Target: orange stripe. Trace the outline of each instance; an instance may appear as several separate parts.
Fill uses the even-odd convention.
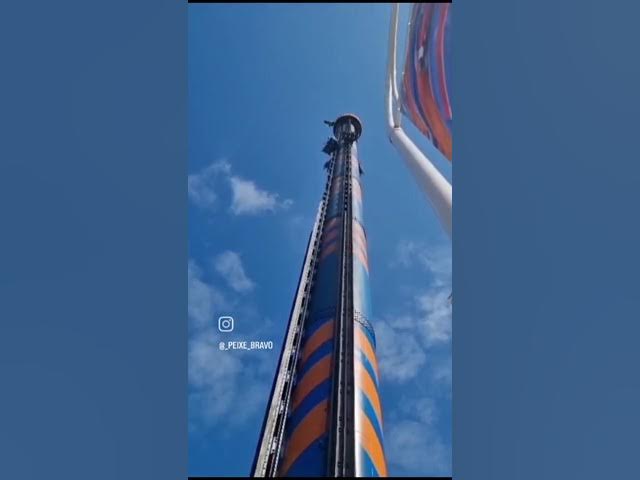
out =
[[[335,220],[340,217],[336,217],[336,218],[331,219],[329,223],[324,227],[323,236],[325,236],[335,231],[340,231],[339,225]]]
[[[363,392],[365,393],[372,405],[378,418],[377,419],[381,428],[382,428],[382,410],[377,389],[374,382],[369,373],[360,362],[356,362],[356,381],[359,381],[359,385]]]
[[[329,231],[325,231],[323,235],[322,240],[323,244],[327,244],[328,243],[339,235],[340,231],[340,228],[336,228]]]
[[[361,237],[360,238],[355,235],[354,234],[353,242],[354,250],[361,250],[364,255],[364,256],[368,258],[368,254],[366,246],[366,243],[363,243],[363,241]]]
[[[374,350],[365,334],[361,331],[359,327],[355,327],[356,335],[356,341],[357,339],[356,347],[360,349],[365,355],[369,361],[372,365],[375,371],[378,378],[380,378],[376,356]]]
[[[440,150],[444,153],[447,159],[451,160],[452,141],[447,127],[439,113],[436,105],[436,101],[431,92],[431,87],[425,75],[420,75],[417,81],[419,99],[421,104],[424,109],[430,129],[441,146]]]
[[[357,228],[362,232],[364,236],[366,236],[365,233],[364,227],[361,223],[357,222],[355,224],[356,228]]]
[[[363,246],[366,251],[367,245],[367,237],[364,236],[360,230],[354,228],[353,233],[353,241],[358,243]]]
[[[369,272],[369,269],[368,260],[362,253],[360,249],[355,249],[355,254],[362,264],[367,272]]]
[[[283,464],[280,471],[280,476],[284,476],[292,465],[304,451],[309,446],[326,432],[328,400],[323,400],[306,415],[288,439]]]
[[[322,253],[321,253],[319,261],[321,262],[323,260],[328,256],[333,253],[338,249],[338,243],[340,242],[335,242],[332,244],[327,248],[322,249]]]
[[[361,186],[359,182],[355,177],[354,180],[352,184],[352,191],[360,198],[362,198],[362,190]]]
[[[313,334],[305,343],[305,345],[301,359],[303,364],[307,360],[310,355],[314,353],[317,348],[325,342],[333,337],[333,319],[329,320],[322,326],[316,331]]]
[[[356,221],[355,223],[354,221],[354,227],[352,230],[355,236],[357,234],[358,236],[364,240],[365,246],[367,242],[366,231],[365,233],[364,229],[360,223]]]
[[[369,262],[368,264],[368,255],[366,249],[365,249],[358,245],[354,245],[354,253],[359,256],[361,260],[365,265],[368,271]]]
[[[366,414],[362,413],[362,430],[361,434],[362,440],[362,445],[369,455],[380,476],[385,477],[387,476],[387,471],[386,462],[383,449],[377,434],[374,428]]]
[[[325,232],[329,230],[336,224],[340,221],[340,218],[338,217],[334,217],[327,222],[324,228],[325,228]]]
[[[353,236],[352,240],[353,242],[354,248],[359,248],[367,259],[368,261],[367,240],[361,228],[353,228]],[[357,221],[353,223],[357,225]]]
[[[295,391],[292,403],[292,408],[295,409],[314,388],[329,377],[331,364],[331,355],[330,353],[308,370],[295,386]]]

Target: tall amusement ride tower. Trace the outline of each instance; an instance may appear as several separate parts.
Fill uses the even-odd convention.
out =
[[[378,391],[379,374],[375,351],[376,345],[375,334],[370,322],[369,268],[367,254],[367,239],[364,226],[361,179],[362,169],[357,154],[357,141],[362,132],[362,124],[356,116],[348,114],[326,124],[333,127],[333,135],[322,150],[331,157],[325,165],[328,173],[326,185],[309,241],[254,461],[252,476],[262,477],[287,476],[371,477],[388,475],[383,447],[382,410]]]

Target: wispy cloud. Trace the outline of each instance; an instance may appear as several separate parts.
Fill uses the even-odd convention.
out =
[[[451,283],[452,267],[451,247],[442,245],[438,246],[428,246],[421,242],[409,241],[401,241],[396,248],[395,254],[390,265],[397,267],[412,268],[417,267],[421,268],[432,276],[432,283],[436,286],[441,286]]]
[[[451,291],[451,248],[444,247],[432,248],[418,242],[405,241],[399,244],[391,261],[391,267],[406,270],[407,278],[421,278],[422,287],[416,289],[415,285],[407,289],[411,294],[407,307],[399,312],[388,314],[376,322],[377,352],[380,365],[382,382],[393,384],[393,393],[400,396],[387,412],[385,427],[385,448],[391,472],[397,475],[414,475],[418,473],[433,475],[451,475],[451,447],[441,432],[451,429],[444,424],[450,420],[448,416],[441,416],[438,407],[451,399],[451,319],[452,307],[449,298]]]
[[[452,307],[449,299],[450,293],[450,289],[445,287],[435,287],[434,287],[419,295],[415,298],[420,314],[420,321],[425,341],[428,346],[449,342],[451,340],[452,326]]]
[[[422,393],[423,388],[411,389],[410,394],[402,396],[390,413],[385,432],[385,448],[391,469],[396,474],[403,473],[416,474],[417,472],[430,475],[449,475],[451,467],[451,452],[438,430],[438,423],[440,419],[436,401],[431,397]]]
[[[233,198],[231,208],[232,213],[239,215],[252,215],[268,211],[273,212],[279,209],[288,209],[291,205],[293,200],[281,200],[278,194],[269,192],[261,189],[252,181],[243,179],[237,176],[233,176],[229,179],[232,190]]]
[[[222,185],[231,190],[231,202],[229,210],[233,215],[254,215],[288,209],[294,202],[289,199],[282,199],[278,193],[270,192],[258,186],[255,181],[244,178],[232,173],[231,164],[225,160],[220,160],[214,162],[200,171],[188,176],[188,193],[190,199],[197,207],[214,211],[219,203],[219,191]]]
[[[217,179],[221,176],[225,177],[229,175],[231,170],[230,164],[224,160],[220,160],[213,163],[196,174],[192,174],[188,175],[188,194],[191,201],[200,208],[211,209],[215,208],[218,200],[218,196],[216,190]]]
[[[415,415],[417,420],[426,425],[431,426],[438,420],[438,415],[436,403],[432,397],[419,397],[415,398],[411,397],[406,397],[399,403],[400,409],[400,413],[406,414]]]
[[[393,328],[388,322],[380,321],[375,324],[377,344],[377,355],[382,372],[381,373],[385,381],[398,382],[403,382],[416,377],[426,363],[426,356],[425,352],[415,337],[415,333],[409,329],[403,329]]]
[[[220,424],[240,425],[259,413],[265,402],[265,393],[268,389],[268,377],[254,353],[238,351],[220,351],[218,342],[223,341],[222,335],[213,326],[209,326],[190,339],[188,359],[188,376],[190,389],[189,398],[189,411],[191,428],[210,428]]]
[[[375,326],[377,345],[376,351],[383,377],[387,381],[395,383],[406,383],[429,374],[432,380],[439,384],[446,386],[451,384],[451,359],[450,352],[451,330],[451,308],[447,295],[440,292],[434,295],[428,292],[423,295],[436,297],[436,311],[443,311],[435,314],[429,312],[425,313],[418,308],[409,314],[402,316],[375,321]]]
[[[190,260],[188,266],[188,311],[190,330],[188,350],[189,412],[189,428],[193,431],[208,431],[212,428],[223,426],[226,432],[230,426],[240,425],[260,414],[263,410],[270,379],[269,362],[264,362],[264,357],[251,352],[239,351],[220,351],[219,342],[231,339],[228,334],[221,334],[217,328],[217,317],[228,313],[233,303],[215,286],[205,280],[203,270],[195,261]]]
[[[441,390],[449,397],[451,396],[452,376],[452,369],[451,352],[449,351],[442,354],[432,356],[432,362],[431,375],[435,386],[438,387],[442,386],[445,389]]]
[[[399,469],[406,472],[426,472],[430,475],[446,475],[450,473],[451,457],[450,450],[434,428],[430,428],[428,424],[417,420],[403,420],[391,424],[385,431],[385,449],[392,469]]]
[[[190,322],[194,328],[200,328],[204,326],[213,319],[215,313],[228,308],[228,303],[221,291],[211,285],[204,282],[202,278],[203,273],[200,267],[191,259],[188,264],[188,314]]]
[[[452,329],[452,307],[450,299],[452,283],[452,273],[451,248],[442,246],[432,247],[416,242],[404,241],[399,243],[391,266],[411,269],[417,267],[424,273],[429,287],[415,295],[413,299],[415,322],[413,328],[417,327],[425,342],[427,347],[450,342]]]
[[[254,282],[246,275],[239,253],[232,251],[226,251],[214,258],[214,266],[217,272],[222,276],[232,289],[238,292],[244,293],[252,290],[255,286]]]

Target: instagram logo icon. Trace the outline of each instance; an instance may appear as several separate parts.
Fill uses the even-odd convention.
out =
[[[218,328],[220,332],[229,333],[227,332],[232,332],[234,328],[234,320],[232,317],[228,316],[223,316],[218,318]]]

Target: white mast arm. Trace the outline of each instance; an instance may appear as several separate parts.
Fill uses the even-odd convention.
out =
[[[399,107],[399,98],[396,80],[396,52],[399,3],[393,5],[389,39],[388,65],[386,86],[387,128],[390,140],[399,152],[421,188],[427,197],[440,221],[444,230],[451,239],[452,232],[452,189],[451,185],[432,163],[420,150],[406,134],[401,127],[401,113]]]

